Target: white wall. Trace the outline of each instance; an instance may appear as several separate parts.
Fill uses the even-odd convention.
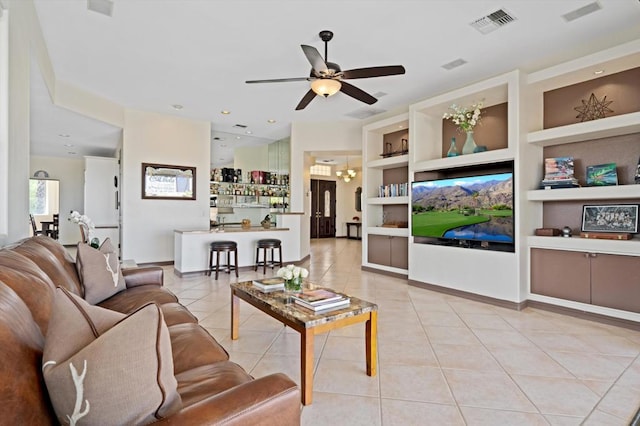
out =
[[[122,164],[122,259],[134,259],[138,263],[169,261],[174,260],[174,229],[209,229],[210,122],[190,120],[156,113],[128,110],[125,113],[125,122],[123,135]],[[196,167],[196,200],[141,200],[141,166],[142,162]]]
[[[242,147],[234,149],[234,168],[241,169],[243,174],[242,179],[246,183],[247,172],[255,170],[264,171],[268,171],[269,169],[268,145],[262,145],[264,146],[246,147]]]
[[[49,174],[49,178],[59,180],[60,201],[59,215],[60,213],[59,240],[62,244],[69,245],[75,245],[81,238],[79,228],[77,224],[67,220],[71,210],[76,210],[83,213],[84,199],[83,193],[84,189],[84,163],[82,158],[66,158],[33,156],[30,159],[30,177],[36,170],[46,170]]]

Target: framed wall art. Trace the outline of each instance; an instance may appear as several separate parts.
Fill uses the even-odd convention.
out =
[[[639,206],[636,204],[623,204],[621,205],[587,205],[583,206],[582,227],[582,232],[600,232],[623,233],[638,233],[638,212]]]
[[[591,165],[586,167],[586,182],[588,186],[603,186],[618,185],[618,177],[615,163],[608,163],[610,164]]]
[[[196,200],[196,167],[191,167],[146,163],[142,163],[142,199],[188,200]]]

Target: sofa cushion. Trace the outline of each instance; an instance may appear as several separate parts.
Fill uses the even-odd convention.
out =
[[[54,424],[53,413],[41,374],[41,361],[44,339],[37,325],[33,320],[30,310],[12,288],[0,281],[0,400],[2,404],[0,411],[0,423],[8,425],[49,425]]]
[[[98,304],[99,306],[119,312],[127,314],[135,310],[148,303],[155,303],[159,305],[177,302],[177,298],[172,292],[165,288],[154,285],[143,285],[129,288],[116,294],[111,297],[104,300]]]
[[[189,370],[176,375],[178,383],[178,391],[185,407],[192,405],[200,401],[254,379],[241,367],[235,363],[228,361],[210,364]]]
[[[167,303],[160,305],[166,325],[169,326],[186,323],[197,323],[198,321],[196,317],[185,307],[181,304],[177,302],[173,302],[171,303]]]
[[[21,241],[14,249],[16,252],[20,253],[36,262],[43,272],[47,274],[54,284],[54,286],[60,286],[79,296],[83,297],[83,291],[74,260],[69,253],[58,241],[46,236],[42,236],[42,238],[32,238]]]
[[[43,357],[43,372],[48,391],[59,421],[67,424],[70,419],[81,420],[85,424],[117,425],[122,424],[146,424],[171,415],[182,408],[173,371],[173,364],[169,334],[160,309],[154,304],[149,304],[128,316],[92,305],[63,289],[58,288],[45,341]]]
[[[200,325],[192,323],[186,323],[169,327],[172,349],[174,360],[174,370],[176,374],[195,368],[214,363],[224,361],[228,361],[229,356],[225,349]]]
[[[90,304],[96,304],[125,289],[126,285],[120,267],[118,255],[109,238],[106,238],[98,250],[85,243],[79,243],[77,247],[77,259],[76,264],[81,281],[84,287],[84,297]]]

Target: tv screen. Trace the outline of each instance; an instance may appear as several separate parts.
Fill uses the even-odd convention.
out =
[[[509,172],[425,181],[412,182],[411,192],[412,214],[412,236],[453,240],[462,240],[514,244],[513,191],[513,173]]]

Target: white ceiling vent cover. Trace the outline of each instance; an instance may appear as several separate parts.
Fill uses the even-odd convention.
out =
[[[596,0],[596,2],[591,3],[563,15],[561,16],[566,20],[564,21],[570,22],[577,19],[594,12],[599,10],[602,8],[600,4]]]
[[[500,9],[486,16],[476,20],[470,23],[471,26],[483,34],[487,34],[507,24],[516,20],[514,16],[510,14],[503,9]]]
[[[87,9],[111,17],[113,12],[113,5],[114,7],[113,1],[109,0],[87,0]]]

